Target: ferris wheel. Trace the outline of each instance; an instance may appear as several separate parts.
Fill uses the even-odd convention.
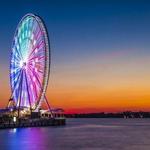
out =
[[[17,108],[24,107],[31,108],[29,109],[35,110],[40,107],[42,101],[46,98],[45,95],[48,83],[50,68],[50,51],[48,37],[46,29],[42,20],[37,16],[33,14],[27,14],[22,18],[17,27],[14,37],[12,45],[10,65],[10,82],[12,94],[11,96],[11,100],[13,100]]]

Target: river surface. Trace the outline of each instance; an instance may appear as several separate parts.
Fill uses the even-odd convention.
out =
[[[150,119],[95,119],[67,119],[67,125],[63,127],[44,127],[30,128],[10,129],[0,130],[0,150],[79,150],[120,150],[150,150]]]

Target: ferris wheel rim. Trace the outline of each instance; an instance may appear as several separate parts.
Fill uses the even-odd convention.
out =
[[[45,61],[43,77],[43,82],[41,91],[40,96],[41,97],[37,100],[36,101],[35,107],[31,109],[35,110],[41,106],[41,103],[44,99],[48,84],[50,72],[50,66],[51,60],[50,49],[49,38],[48,34],[47,29],[42,18],[35,14],[31,13],[28,13],[22,17],[17,26],[13,37],[13,42],[17,34],[17,32],[23,21],[28,17],[33,17],[37,22],[42,32],[44,37],[45,51]],[[11,92],[13,92],[12,79],[11,74],[10,72],[10,78]],[[13,48],[13,43],[12,41],[11,50],[11,54],[10,58],[11,56],[10,62],[12,58],[13,53],[12,46]],[[10,66],[9,69],[11,73],[11,62],[10,63]]]

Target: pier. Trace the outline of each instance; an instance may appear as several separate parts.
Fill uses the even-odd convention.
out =
[[[13,114],[17,114],[16,113],[8,111],[4,112],[6,113],[0,113],[0,129],[15,128],[33,127],[38,127],[55,126],[62,126],[66,124],[66,120],[63,114],[61,113],[53,113],[53,116],[48,112],[43,113],[39,112],[32,112],[32,113],[28,115],[24,115],[19,118]]]
[[[12,121],[1,122],[0,125],[0,129],[16,128],[32,127],[39,127],[54,126],[62,126],[66,124],[66,122],[65,118],[51,118],[45,119],[47,118],[41,119],[42,118],[38,119],[21,119],[17,121],[16,122]]]

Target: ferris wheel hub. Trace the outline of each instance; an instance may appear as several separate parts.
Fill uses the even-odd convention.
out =
[[[20,61],[20,68],[25,68],[27,64],[27,62],[25,61]]]
[[[26,66],[26,62],[23,62],[23,66]]]

